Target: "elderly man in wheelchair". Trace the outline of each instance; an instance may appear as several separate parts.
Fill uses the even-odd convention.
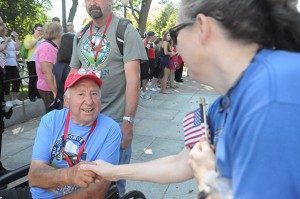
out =
[[[74,73],[70,74],[65,83],[64,91],[65,109],[52,111],[42,117],[35,140],[33,148],[31,164],[20,169],[5,176],[1,176],[0,181],[0,185],[6,185],[15,178],[26,176],[29,168],[28,178],[29,186],[24,186],[27,182],[23,183],[20,187],[0,191],[0,196],[2,199],[27,198],[101,198],[118,198],[118,192],[115,185],[104,179],[98,178],[96,174],[92,172],[80,169],[80,165],[87,164],[95,160],[100,159],[110,162],[112,164],[118,164],[121,139],[121,131],[119,125],[112,119],[100,113],[101,107],[101,89],[102,81],[96,74],[89,70],[81,69]],[[144,198],[143,194],[140,198]]]

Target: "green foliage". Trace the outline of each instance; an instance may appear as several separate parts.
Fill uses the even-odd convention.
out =
[[[17,0],[0,0],[0,10],[3,14],[3,19],[7,26],[9,32],[14,29],[20,36],[21,40],[28,34],[32,33],[33,28],[35,23],[39,23],[44,24],[50,21],[50,17],[45,14],[49,9],[52,9],[52,5],[50,0],[21,0],[23,1]]]
[[[130,0],[130,2],[126,9],[127,9],[127,18],[132,21],[134,26],[137,27],[138,27],[138,21],[140,16],[140,10],[142,2],[142,0]],[[115,13],[121,17],[124,17],[124,8],[121,2],[121,0],[117,0],[113,1],[113,9],[114,13]]]
[[[164,36],[161,34],[165,31],[169,31],[168,30],[175,25],[176,21],[177,9],[173,3],[172,2],[168,2],[165,6],[164,8],[157,18],[153,21],[148,21],[147,25],[147,29],[150,30],[152,30],[157,33],[158,36],[160,37]]]

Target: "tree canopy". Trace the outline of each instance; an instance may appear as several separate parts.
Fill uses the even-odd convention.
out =
[[[39,23],[44,24],[52,20],[46,13],[53,8],[50,0],[0,0],[0,10],[3,14],[3,20],[7,25],[9,33],[14,29],[19,35],[22,40],[27,34],[31,33],[33,28],[34,24]],[[127,18],[131,20],[136,27],[139,28],[141,35],[147,30],[152,30],[161,36],[162,31],[167,31],[170,27],[174,26],[176,21],[176,13],[177,11],[173,3],[169,0],[160,0],[159,3],[165,6],[164,8],[158,16],[153,20],[149,20],[148,18],[150,7],[152,3],[152,0],[129,0],[129,4],[126,8]],[[120,0],[115,0],[113,6],[113,10],[121,16],[124,16],[124,8]],[[68,17],[68,21],[73,21],[76,14],[78,4],[78,0],[72,0],[72,6]]]
[[[167,3],[164,7],[164,8],[160,13],[154,20],[150,21],[148,21],[147,25],[147,29],[155,32],[160,37],[164,36],[161,34],[165,31],[169,31],[168,30],[175,25],[176,21],[177,9],[173,3],[171,2],[167,2]]]
[[[25,36],[33,31],[34,24],[39,23],[44,24],[50,20],[49,16],[45,14],[47,10],[52,9],[52,5],[50,0],[21,0],[23,1],[17,0],[0,0],[0,12],[2,12],[2,17],[8,28],[8,31],[12,31],[14,29],[20,36],[22,40]]]
[[[129,0],[129,4],[127,7],[127,18],[129,18],[137,28],[139,28],[141,35],[146,31],[152,30],[160,35],[163,31],[168,31],[171,27],[175,25],[176,21],[176,16],[177,10],[171,0],[160,0],[158,4],[164,5],[164,8],[160,14],[153,20],[152,21],[148,19],[149,12],[151,4],[152,4],[152,0]],[[118,0],[114,1],[114,10],[120,14],[121,15],[124,8],[121,2],[121,0]]]

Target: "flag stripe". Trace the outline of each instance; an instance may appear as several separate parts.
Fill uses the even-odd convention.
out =
[[[202,127],[196,129],[192,129],[192,130],[188,132],[184,132],[184,136],[188,136],[187,137],[191,135],[192,134],[196,134],[194,133],[201,132],[199,133],[204,132],[204,126],[200,126]]]
[[[190,120],[194,121],[194,117],[193,119],[194,115],[195,114],[193,114],[189,116],[184,118],[183,124],[184,123],[185,123],[189,121]]]
[[[190,135],[185,137],[184,140],[189,140],[195,137],[199,137],[205,134],[203,133],[205,132],[197,132],[199,133],[190,134]]]
[[[205,133],[201,133],[200,135],[196,135],[190,138],[191,139],[186,139],[185,141],[186,143],[195,142],[193,141],[199,142],[199,139],[200,137],[205,135]]]

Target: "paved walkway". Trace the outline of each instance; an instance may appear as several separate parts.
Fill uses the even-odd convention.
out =
[[[184,77],[185,82],[178,84],[180,88],[170,90],[173,94],[161,94],[157,92],[148,92],[152,95],[150,100],[140,99],[134,129],[132,162],[137,162],[146,161],[177,153],[182,150],[183,144],[183,136],[182,119],[186,113],[198,108],[199,97],[205,97],[209,105],[218,95],[209,87],[197,83],[188,77]],[[14,169],[30,162],[32,148],[40,117],[36,117],[43,112],[42,101],[32,102],[26,101],[26,107],[16,107],[11,121],[7,121],[6,128],[3,136],[2,161],[5,167]],[[127,190],[140,190],[146,195],[147,199],[194,199],[198,192],[195,180],[191,180],[187,182],[172,185],[166,184],[162,185],[153,183],[128,181]],[[26,122],[13,125],[16,122],[22,122],[31,117],[35,117]]]

